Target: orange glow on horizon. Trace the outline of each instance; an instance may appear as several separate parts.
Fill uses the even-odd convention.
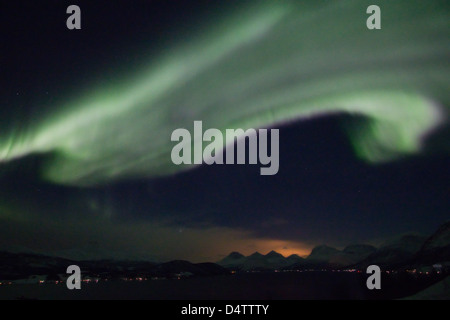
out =
[[[251,244],[242,249],[242,251],[236,250],[243,254],[247,256],[257,251],[258,252],[265,255],[266,254],[273,250],[281,254],[285,257],[287,257],[293,254],[296,254],[302,257],[308,256],[310,254],[312,247],[308,245],[299,242],[280,240],[276,240],[254,239]]]

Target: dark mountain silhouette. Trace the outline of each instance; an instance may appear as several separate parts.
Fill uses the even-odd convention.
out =
[[[359,262],[366,258],[378,250],[374,246],[363,244],[353,244],[355,245],[350,245],[346,247],[341,251],[331,256],[327,263],[333,266],[339,266],[343,267],[352,265]]]
[[[332,257],[340,252],[338,249],[325,245],[321,245],[316,247],[311,251],[311,253],[307,258],[308,262],[313,263],[328,263]]]
[[[294,265],[292,264],[300,263],[304,262],[305,259],[301,257],[296,254],[293,254],[289,256],[285,259],[287,260],[289,265]]]
[[[11,279],[21,279],[36,275],[45,275],[52,279],[57,279],[59,275],[66,275],[67,267],[72,264],[79,265],[83,274],[100,278],[163,277],[167,278],[183,276],[208,276],[229,274],[230,269],[242,271],[299,270],[314,269],[337,269],[354,268],[362,270],[373,264],[377,265],[384,269],[395,269],[399,270],[427,268],[436,268],[447,270],[450,266],[450,222],[447,222],[428,238],[416,235],[403,235],[384,244],[379,248],[364,244],[356,244],[350,245],[341,250],[325,245],[315,247],[307,258],[303,258],[296,255],[285,257],[276,251],[272,251],[264,255],[258,252],[245,256],[235,251],[217,263],[193,263],[182,260],[175,260],[163,263],[155,263],[147,261],[124,261],[108,260],[76,261],[62,258],[30,253],[18,253],[0,252],[0,280]]]
[[[425,266],[429,266],[436,264],[450,265],[450,221],[439,227],[437,231],[428,238],[418,235],[404,235],[392,241],[385,244],[372,254],[354,266],[358,268],[364,268],[372,264],[376,264],[382,268],[399,269],[406,269],[419,268]]]
[[[413,234],[409,234],[405,235],[402,235],[381,245],[379,249],[395,249],[400,250],[411,253],[415,253],[419,251],[424,244],[425,240],[427,239],[426,236]]]
[[[316,246],[307,258],[302,258],[297,255],[292,255],[286,258],[273,250],[265,255],[256,252],[246,257],[240,253],[234,252],[217,263],[227,268],[245,271],[252,270],[271,270],[278,269],[291,270],[320,269],[340,269],[353,268],[364,270],[370,265],[377,265],[384,269],[403,269],[436,264],[450,265],[450,221],[440,227],[434,234],[429,237],[414,234],[400,235],[381,245],[378,249],[372,245],[362,244],[352,244],[341,250],[325,245]]]
[[[271,270],[280,269],[297,264],[302,264],[302,266],[306,265],[305,259],[295,254],[285,257],[281,254],[273,250],[265,255],[258,252],[256,252],[248,256],[247,257],[237,252],[233,252],[229,255],[218,262],[218,264],[227,268],[231,269],[244,271],[257,270],[263,271],[266,270]]]
[[[271,251],[267,254],[265,256],[266,258],[273,259],[284,259],[284,256],[279,253],[277,253],[277,252],[273,250]]]
[[[381,248],[375,252],[365,259],[353,266],[358,269],[364,269],[371,265],[377,265],[383,269],[391,269],[400,267],[410,262],[414,255],[413,253],[404,250],[393,248]]]
[[[0,252],[0,279],[12,279],[19,278],[23,275],[46,275],[52,273],[65,273],[68,266],[74,264],[74,262],[70,260],[56,257],[52,257],[36,254]]]
[[[218,264],[228,268],[242,270],[269,270],[279,268],[296,262],[296,256],[291,256],[290,259],[286,258],[282,255],[274,251],[272,251],[265,255],[258,252],[256,252],[248,256],[247,257],[239,253],[235,252],[229,253],[231,254],[218,262]]]
[[[222,266],[229,268],[231,268],[242,265],[245,262],[246,258],[245,256],[237,252],[233,252],[229,254],[229,255],[218,262],[217,263]]]
[[[261,269],[259,270],[266,269],[270,269],[276,267],[273,263],[271,263],[267,257],[258,252],[256,252],[251,255],[247,257],[242,267],[243,270],[256,270]]]
[[[232,252],[229,256],[230,258],[235,260],[240,259],[246,257],[238,252]]]
[[[257,252],[256,252],[252,254],[247,258],[256,259],[262,259],[264,257],[261,253]]]
[[[288,260],[282,255],[272,250],[272,251],[265,255],[264,257],[267,262],[271,265],[276,266],[285,266],[289,264]]]
[[[420,235],[409,234],[407,235],[402,235],[381,245],[380,248],[361,261],[355,264],[355,267],[363,269],[370,265],[378,265],[381,269],[391,268],[398,268],[411,262],[412,259],[422,246],[426,238]]]
[[[356,244],[354,245],[350,245],[344,248],[343,252],[347,254],[354,255],[364,255],[372,253],[376,251],[377,250],[376,247],[370,245],[362,244]]]
[[[417,264],[445,263],[450,261],[450,221],[448,221],[439,228],[433,235],[426,239],[423,245],[414,257],[413,262]]]
[[[58,279],[58,274],[65,277],[67,267],[74,264],[79,266],[84,276],[113,279],[118,278],[149,277],[161,277],[170,278],[179,276],[181,274],[184,276],[203,276],[222,275],[229,274],[229,271],[223,267],[213,263],[199,263],[195,264],[187,261],[180,260],[176,260],[164,263],[156,263],[145,261],[123,261],[109,260],[77,261],[60,258],[34,254],[20,254],[4,252],[0,252],[0,280],[12,280],[28,278],[35,275],[45,275],[53,279]]]

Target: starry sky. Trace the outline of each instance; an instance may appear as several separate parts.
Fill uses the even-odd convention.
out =
[[[67,1],[23,1],[0,1],[1,39],[0,158],[0,250],[40,252],[78,259],[119,258],[130,259],[216,261],[233,250],[248,254],[255,251],[305,255],[318,243],[341,247],[353,243],[379,244],[395,235],[410,232],[429,234],[449,218],[450,199],[448,95],[450,8],[445,1],[379,1],[383,16],[382,30],[370,31],[365,26],[367,1],[343,1],[339,3],[284,1],[265,1],[250,5],[243,1],[132,1],[78,1],[82,14],[82,30],[67,30],[65,9],[72,3]],[[170,160],[170,133],[180,126],[192,130],[193,120],[202,120],[207,128],[278,128],[280,132],[280,170],[275,176],[260,176],[260,165],[175,166]]]

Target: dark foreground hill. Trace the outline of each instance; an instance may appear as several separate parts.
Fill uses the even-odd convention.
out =
[[[78,265],[82,272],[83,276],[87,276],[102,279],[113,279],[143,277],[156,277],[163,278],[224,275],[229,274],[229,271],[223,267],[213,263],[199,263],[195,264],[187,261],[180,260],[176,260],[164,263],[156,263],[145,261],[127,261],[105,260],[77,261],[55,257],[35,254],[20,254],[5,252],[0,252],[0,280],[9,280],[26,279],[37,275],[46,276],[53,280],[65,277],[66,273],[67,267],[71,265]]]

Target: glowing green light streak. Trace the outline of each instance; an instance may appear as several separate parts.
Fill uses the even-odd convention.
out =
[[[436,101],[449,102],[448,88],[449,12],[439,7],[439,0],[416,4],[410,1],[381,1],[383,25],[382,30],[368,31],[365,25],[365,1],[343,1],[322,6],[305,4],[301,2],[275,2],[245,11],[209,33],[184,45],[175,46],[171,52],[117,86],[95,89],[93,94],[68,104],[51,117],[44,119],[23,133],[13,133],[0,139],[0,161],[9,161],[34,153],[54,152],[55,156],[43,169],[44,176],[57,183],[88,185],[127,177],[163,175],[185,169],[171,164],[170,151],[173,145],[170,140],[171,131],[182,127],[191,129],[194,120],[202,120],[205,128],[257,128],[291,120],[338,112],[363,115],[367,121],[349,129],[349,135],[358,157],[373,162],[387,161],[401,155],[420,151],[423,137],[444,120]]]

